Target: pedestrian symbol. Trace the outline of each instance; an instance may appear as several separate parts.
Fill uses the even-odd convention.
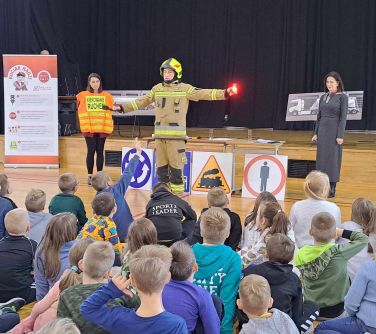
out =
[[[218,163],[214,155],[210,155],[208,160],[200,172],[192,187],[192,190],[197,191],[205,192],[209,192],[210,189],[214,187],[220,187],[224,189],[226,193],[230,193],[230,188]]]

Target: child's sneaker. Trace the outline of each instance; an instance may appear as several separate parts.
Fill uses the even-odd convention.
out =
[[[2,303],[0,303],[0,312],[6,308],[16,312],[26,304],[26,301],[22,298],[17,298],[19,297],[11,299],[9,301]]]

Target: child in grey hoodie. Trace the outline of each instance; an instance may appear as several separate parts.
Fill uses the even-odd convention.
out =
[[[240,333],[241,334],[254,334],[258,333],[269,334],[274,334],[278,333],[285,334],[299,334],[298,330],[291,318],[283,312],[276,309],[272,308],[273,300],[271,297],[271,291],[267,280],[261,276],[252,274],[244,278],[240,283],[239,294],[240,299],[237,300],[237,307],[246,313],[249,319],[248,323],[244,324]]]

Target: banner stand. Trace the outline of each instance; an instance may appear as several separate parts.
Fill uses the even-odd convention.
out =
[[[3,55],[4,101],[4,167],[12,167],[59,168],[58,138],[58,116],[57,55]]]

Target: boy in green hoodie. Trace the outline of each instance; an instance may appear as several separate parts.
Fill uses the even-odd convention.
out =
[[[347,270],[347,261],[353,256],[362,250],[368,244],[368,237],[362,233],[336,228],[335,218],[330,214],[322,212],[317,214],[312,218],[310,234],[314,239],[314,245],[308,245],[301,248],[296,255],[294,262],[296,267],[302,272],[304,294],[305,298],[319,305],[321,318],[335,318],[342,314],[344,310],[344,298],[348,291],[350,286],[350,282]],[[332,243],[333,239],[340,237],[351,240],[346,244],[336,244]]]
[[[229,237],[231,224],[229,215],[223,209],[214,207],[204,212],[201,217],[201,235],[203,239],[203,244],[196,243],[193,247],[194,254],[198,265],[198,270],[195,274],[194,279],[194,283],[206,289],[209,293],[214,294],[221,298],[224,304],[224,317],[221,323],[221,334],[233,334],[233,322],[237,293],[239,286],[241,275],[241,259],[239,255],[228,246],[224,245],[224,241]]]

